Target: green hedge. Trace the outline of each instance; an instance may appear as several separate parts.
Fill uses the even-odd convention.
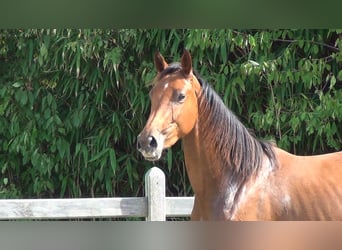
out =
[[[1,30],[0,35],[0,167],[1,171],[0,186],[0,197],[69,197],[134,196],[143,194],[143,175],[152,164],[143,160],[136,149],[136,136],[143,127],[149,113],[149,84],[154,76],[153,54],[158,49],[170,61],[178,61],[184,47],[192,53],[195,68],[217,91],[226,103],[240,118],[247,127],[254,129],[259,137],[275,140],[279,146],[291,152],[306,155],[340,150],[342,143],[341,135],[342,105],[342,38],[341,31],[335,30]],[[185,172],[180,142],[173,148],[165,152],[163,159],[157,163],[167,173],[168,195],[191,195],[191,190]]]

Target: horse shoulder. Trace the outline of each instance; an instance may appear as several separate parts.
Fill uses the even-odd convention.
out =
[[[286,210],[289,204],[289,200],[288,189],[286,183],[288,182],[286,178],[288,175],[285,170],[287,169],[280,166],[276,168],[270,168],[266,166],[261,172],[247,183],[243,192],[242,193],[238,207],[232,217],[232,220],[245,221],[275,220],[277,220],[281,215],[283,210]]]

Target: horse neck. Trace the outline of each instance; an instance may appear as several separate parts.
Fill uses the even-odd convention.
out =
[[[217,153],[213,151],[209,145],[205,145],[204,137],[202,135],[199,127],[197,123],[192,131],[188,135],[183,138],[183,147],[186,167],[189,179],[192,187],[196,195],[210,195],[212,192],[217,194],[222,183],[223,177],[227,175],[221,172],[228,170],[218,161]]]
[[[222,161],[222,157],[227,157],[227,155],[222,155],[222,153],[215,143],[215,138],[208,136],[208,130],[212,130],[218,132],[221,130],[220,124],[208,124],[208,120],[212,121],[211,117],[209,116],[211,111],[206,105],[203,105],[203,101],[207,101],[203,95],[199,99],[198,110],[199,116],[193,130],[188,135],[183,138],[183,145],[186,167],[190,182],[196,195],[204,195],[219,194],[221,190],[225,192],[224,188],[230,175],[230,166],[227,166],[226,162]],[[216,138],[216,140],[221,140],[224,138]]]

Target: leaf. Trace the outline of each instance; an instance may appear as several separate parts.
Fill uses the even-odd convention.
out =
[[[79,77],[80,73],[80,68],[81,54],[81,50],[79,45],[77,46],[76,57],[76,76]]]
[[[113,174],[115,174],[117,167],[116,154],[114,149],[112,148],[110,148],[109,151],[109,156],[110,160],[111,168],[113,172]]]
[[[316,45],[315,44],[312,48],[313,54],[317,55],[319,51],[319,47]]]
[[[75,112],[72,116],[72,120],[73,126],[77,128],[80,127],[81,122],[79,114],[76,110]]]
[[[112,181],[110,177],[106,177],[108,178],[105,178],[105,187],[108,195],[112,195],[113,193]]]
[[[112,49],[111,54],[111,60],[113,64],[113,65],[118,64],[121,62],[121,48],[117,47],[116,47]]]
[[[330,87],[328,88],[333,89],[334,85],[335,87],[336,81],[336,77],[333,75],[331,75],[330,83]]]
[[[31,40],[29,40],[29,49],[28,58],[29,66],[31,65],[33,57],[33,41]]]
[[[78,154],[80,151],[82,144],[81,143],[77,143],[75,149],[75,155],[79,155]]]
[[[48,93],[47,96],[47,102],[49,106],[51,106],[53,99],[52,95],[50,94],[52,93]]]
[[[16,101],[20,103],[23,106],[27,104],[28,99],[27,92],[22,90],[18,90],[15,94]]]
[[[338,73],[337,78],[339,81],[342,81],[342,71],[341,69]]]
[[[18,88],[24,85],[23,84],[22,82],[16,82],[11,85],[15,88]]]
[[[42,42],[40,49],[40,53],[38,57],[38,61],[40,66],[42,66],[44,62],[47,58],[48,54],[48,50],[45,44],[43,43]]]
[[[5,110],[6,110],[10,101],[10,99],[8,96],[4,98],[3,99],[0,103],[0,116],[4,115],[5,114]]]
[[[131,162],[129,158],[127,158],[126,162],[125,160],[126,164],[126,170],[128,178],[129,185],[132,190],[133,186],[133,178],[132,167]]]
[[[60,197],[64,197],[65,191],[66,191],[67,183],[68,180],[67,177],[63,177],[61,185]]]
[[[88,161],[90,162],[88,163],[93,162],[99,159],[106,154],[109,150],[109,148],[107,148],[98,153],[92,158]]]
[[[222,44],[221,43],[220,49],[222,61],[224,63],[228,62],[227,61],[227,57],[228,59],[227,54],[227,48],[226,43]]]
[[[299,47],[302,48],[303,48],[304,44],[304,40],[299,40],[298,43]]]
[[[254,35],[251,35],[247,38],[249,39],[249,43],[252,48],[254,48],[256,44],[255,39],[253,36]]]
[[[84,145],[82,145],[82,150],[81,148],[82,153],[85,166],[86,168],[88,164],[88,159],[89,153],[87,147]]]

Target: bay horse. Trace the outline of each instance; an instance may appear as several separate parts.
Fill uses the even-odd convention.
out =
[[[186,170],[195,196],[194,205],[191,216],[191,220],[233,220],[240,221],[263,220],[342,220],[342,152],[311,156],[299,156],[291,154],[279,148],[273,143],[257,139],[224,104],[218,95],[211,87],[194,72],[190,53],[185,50],[179,63],[168,64],[159,52],[155,53],[154,60],[157,74],[153,81],[153,87],[150,93],[151,103],[150,115],[144,128],[137,138],[137,147],[146,160],[155,161],[160,158],[163,150],[170,147],[180,139],[182,140]]]

